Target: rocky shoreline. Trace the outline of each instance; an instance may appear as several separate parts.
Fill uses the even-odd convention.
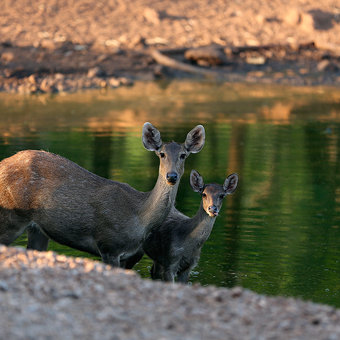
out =
[[[170,284],[141,279],[135,272],[112,268],[99,262],[81,258],[73,258],[51,252],[28,251],[23,249],[0,246],[0,321],[1,337],[9,339],[72,339],[76,338],[89,339],[306,339],[338,339],[340,335],[340,311],[331,307],[288,298],[262,296],[238,287],[231,289]]]
[[[231,82],[276,83],[294,85],[338,85],[340,81],[340,9],[335,0],[324,0],[322,4],[314,0],[257,2],[246,0],[241,2],[209,1],[205,0],[196,5],[187,0],[177,1],[139,0],[129,3],[113,0],[102,2],[83,0],[77,2],[38,0],[33,3],[28,0],[4,0],[0,18],[0,91],[27,94],[67,92],[93,88],[114,88],[124,85],[129,85],[135,80],[149,80],[198,77]],[[155,57],[154,50],[171,59],[170,63]]]
[[[277,83],[297,86],[326,85],[337,86],[340,82],[340,59],[335,52],[320,49],[312,42],[295,46],[287,45],[250,46],[236,47],[220,46],[214,45],[196,48],[166,49],[151,48],[147,46],[137,50],[120,50],[113,53],[106,53],[102,51],[94,51],[87,47],[77,50],[77,46],[69,43],[52,50],[40,47],[26,51],[21,48],[3,43],[0,47],[0,54],[2,62],[0,66],[0,91],[12,93],[29,94],[34,94],[72,92],[86,89],[113,88],[132,85],[135,80],[151,81],[155,80],[188,79],[206,79],[223,82]],[[72,56],[72,61],[67,61],[68,55]]]

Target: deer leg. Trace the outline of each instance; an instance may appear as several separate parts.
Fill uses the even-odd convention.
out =
[[[0,244],[2,244],[8,246],[18,237],[24,232],[24,230],[16,231],[15,229],[14,231],[10,229],[9,230],[3,229],[5,230],[0,230]]]
[[[27,249],[33,249],[41,251],[46,251],[48,246],[49,240],[49,239],[39,228],[36,224],[31,224],[27,229],[28,241],[27,245]]]
[[[174,277],[175,279],[175,273],[176,271],[174,270],[174,266],[169,266],[171,267],[168,267],[164,269],[163,278],[164,281],[170,282],[174,283],[175,282]]]
[[[179,273],[178,274],[178,282],[185,283],[187,283],[188,282],[191,270],[191,267],[189,267],[183,270]]]
[[[15,213],[9,212],[4,212],[0,206],[0,244],[9,245],[23,233],[27,227],[30,221],[25,221],[25,219],[18,217]]]
[[[108,253],[101,253],[102,261],[106,264],[108,264],[112,266],[113,267],[120,267],[120,256],[113,255]]]
[[[151,270],[151,278],[154,280],[162,280],[163,274],[163,268],[158,262],[154,261]]]
[[[136,252],[136,253],[125,260],[120,262],[120,266],[123,268],[128,269],[132,269],[134,266],[136,264],[141,260],[144,254],[144,251],[141,249]]]

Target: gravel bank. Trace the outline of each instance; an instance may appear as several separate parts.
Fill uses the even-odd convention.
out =
[[[226,289],[211,287],[174,285],[143,280],[134,272],[111,268],[102,263],[80,258],[70,258],[50,252],[27,251],[23,249],[0,246],[0,320],[1,338],[8,339],[192,339],[338,339],[340,335],[340,311],[330,307],[291,299],[265,297],[240,288]]]
[[[199,72],[212,70],[220,76],[223,81],[262,83],[275,83],[297,85],[337,85],[340,81],[340,9],[338,0],[325,0],[321,3],[315,0],[258,1],[248,0],[241,1],[203,0],[196,3],[188,0],[175,1],[137,0],[132,2],[112,0],[103,1],[83,0],[71,1],[57,0],[3,0],[0,15],[0,91],[29,94],[66,92],[92,88],[113,88],[129,84],[134,80],[171,79],[175,77],[190,77],[191,73],[167,66],[155,59],[153,49],[159,50],[175,61],[184,63],[186,67],[194,65]],[[209,46],[215,49],[196,52],[196,48]]]

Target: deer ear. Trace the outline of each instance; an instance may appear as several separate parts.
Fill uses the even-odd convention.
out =
[[[147,122],[146,122],[143,127],[142,138],[143,144],[146,149],[150,151],[156,151],[160,149],[162,145],[162,141],[161,138],[160,133],[151,123]]]
[[[204,182],[202,177],[196,170],[192,170],[190,176],[190,184],[193,190],[193,191],[198,192],[202,192],[204,188]]]
[[[205,130],[203,126],[202,125],[198,125],[188,133],[185,142],[185,147],[189,152],[194,153],[198,153],[203,148],[205,141]]]
[[[238,182],[238,176],[235,172],[234,174],[229,175],[226,179],[223,185],[224,191],[225,189],[226,194],[231,194],[236,190]]]

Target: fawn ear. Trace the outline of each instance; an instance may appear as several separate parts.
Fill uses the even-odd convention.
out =
[[[188,133],[185,142],[185,147],[189,152],[194,153],[198,153],[203,148],[205,141],[205,130],[203,126],[202,125],[198,125]]]
[[[150,151],[156,151],[160,149],[162,145],[162,141],[161,138],[160,133],[151,123],[147,122],[146,122],[143,127],[142,138],[143,144],[146,149]]]
[[[202,177],[196,170],[192,170],[190,176],[190,184],[192,188],[195,192],[202,192],[204,188],[204,182]]]
[[[236,190],[238,182],[238,176],[235,172],[234,174],[229,175],[226,179],[223,185],[224,191],[225,189],[226,194],[231,194]]]

